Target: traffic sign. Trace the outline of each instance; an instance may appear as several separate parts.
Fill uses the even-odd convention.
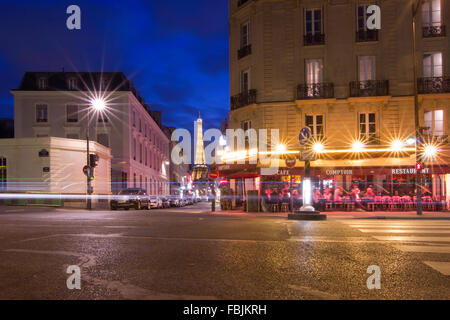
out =
[[[91,175],[92,170],[91,167],[90,167],[86,165],[86,166],[83,167],[83,173],[88,177],[92,176]]]
[[[219,176],[219,172],[215,171],[211,172],[209,174],[210,179],[214,180],[218,178]]]
[[[310,128],[309,127],[305,127],[301,129],[299,135],[299,141],[300,145],[304,146],[305,145],[308,143],[312,136],[312,133]]]

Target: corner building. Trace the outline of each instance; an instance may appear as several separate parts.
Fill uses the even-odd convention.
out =
[[[230,0],[230,113],[229,126],[233,129],[279,129],[280,141],[286,145],[288,150],[299,150],[298,135],[301,127],[311,127],[314,140],[322,142],[326,150],[350,150],[354,141],[363,141],[366,152],[328,153],[320,155],[312,164],[312,174],[318,187],[323,188],[329,184],[340,184],[347,191],[356,181],[363,182],[362,186],[374,183],[377,193],[405,193],[414,180],[415,152],[408,148],[401,152],[383,152],[378,150],[389,149],[394,140],[404,141],[415,135],[412,13],[410,0],[369,1],[338,0]],[[432,0],[419,7],[416,24],[417,81],[419,96],[419,121],[426,139],[439,145],[439,153],[436,160],[425,163],[424,178],[425,193],[448,204],[450,199],[450,172],[448,168],[448,146],[450,91],[450,38],[447,30],[450,23],[450,2],[443,0]],[[233,182],[236,189],[245,189],[246,185],[258,188],[259,180],[252,184],[247,179],[265,179],[259,176],[260,168],[245,168],[241,179]],[[367,30],[367,7],[374,4],[381,8],[381,30]],[[240,169],[230,170],[233,166],[224,166],[223,175],[239,176]],[[297,161],[296,167],[289,173],[303,175],[303,162]],[[280,168],[279,181],[283,179],[284,168]],[[271,176],[271,182],[278,179]],[[240,182],[244,187],[237,187]]]

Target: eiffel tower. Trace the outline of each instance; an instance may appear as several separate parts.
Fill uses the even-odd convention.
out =
[[[202,120],[199,112],[199,117],[194,123],[194,164],[193,171],[192,175],[193,181],[206,180],[208,179],[208,168],[205,162],[205,157],[204,150]]]

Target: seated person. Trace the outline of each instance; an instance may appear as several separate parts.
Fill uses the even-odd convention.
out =
[[[372,185],[369,185],[369,186],[366,191],[365,196],[365,197],[369,198],[373,198],[375,197],[375,193],[373,191]]]
[[[331,192],[330,191],[330,190],[328,186],[325,188],[324,197],[327,201],[331,201],[333,196]]]
[[[334,194],[334,200],[335,202],[339,202],[342,201],[342,197],[343,193],[342,192],[342,188],[339,186],[335,189]]]

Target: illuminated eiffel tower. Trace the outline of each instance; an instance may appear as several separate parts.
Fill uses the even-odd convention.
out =
[[[199,117],[194,123],[194,164],[192,176],[194,181],[203,180],[208,179],[208,168],[205,162],[204,146],[203,139],[203,131],[202,120],[199,112]]]

